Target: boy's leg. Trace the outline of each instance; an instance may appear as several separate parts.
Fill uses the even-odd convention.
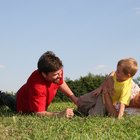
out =
[[[79,112],[84,115],[87,116],[88,114],[89,109],[94,107],[94,106],[96,103],[98,97],[97,96],[93,96],[92,93],[88,93],[86,94],[85,94],[79,97],[78,102],[78,109],[77,107],[78,112]]]
[[[104,116],[106,114],[106,110],[105,106],[103,102],[103,99],[102,94],[99,94],[99,95],[96,102],[95,106],[91,108],[88,112],[89,115],[94,116]]]
[[[16,98],[14,96],[1,91],[0,92],[0,103],[3,105],[5,105],[9,107],[12,111],[16,111]]]

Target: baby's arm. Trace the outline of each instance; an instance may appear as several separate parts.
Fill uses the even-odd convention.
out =
[[[119,110],[118,119],[121,119],[124,114],[125,106],[125,104],[121,103],[120,106]]]

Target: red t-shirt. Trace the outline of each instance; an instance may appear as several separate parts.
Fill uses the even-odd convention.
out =
[[[55,96],[57,91],[59,87],[63,82],[63,77],[60,81],[59,84],[54,83],[50,82],[48,82],[42,77],[41,73],[37,70],[33,72],[27,81],[27,83],[22,86],[17,93],[16,100],[16,104],[17,112],[28,113],[33,112],[37,112],[46,111],[49,105],[52,101]]]

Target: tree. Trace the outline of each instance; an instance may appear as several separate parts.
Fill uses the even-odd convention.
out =
[[[82,77],[82,76],[78,79],[74,80],[74,81],[69,78],[66,78],[65,80],[66,82],[69,86],[76,96],[79,96],[87,93],[99,87],[104,80],[106,76],[98,75],[94,75],[90,73],[88,73],[87,76]],[[56,96],[55,101],[69,101],[69,98],[64,95],[59,91],[58,91]]]

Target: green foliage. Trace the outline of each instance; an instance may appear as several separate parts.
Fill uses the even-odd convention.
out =
[[[98,75],[94,75],[90,73],[86,76],[82,77],[82,75],[79,79],[73,80],[71,80],[68,78],[65,79],[66,82],[69,86],[75,95],[78,96],[82,95],[91,91],[99,87],[104,80],[106,76]],[[56,96],[54,101],[69,101],[68,97],[67,97],[64,95],[59,91],[58,90],[57,96]]]
[[[15,114],[11,112],[6,108],[2,108],[0,111],[0,139],[3,140],[139,140],[140,138],[139,132],[140,132],[140,120],[140,116],[126,116],[121,120],[115,119],[117,118],[105,117],[82,117],[76,116],[72,119],[52,117],[38,117],[34,115],[23,115]],[[68,107],[70,107],[75,108],[74,104],[68,102],[62,103],[58,102],[60,103],[54,103],[49,107],[49,111],[59,111],[63,110]]]

